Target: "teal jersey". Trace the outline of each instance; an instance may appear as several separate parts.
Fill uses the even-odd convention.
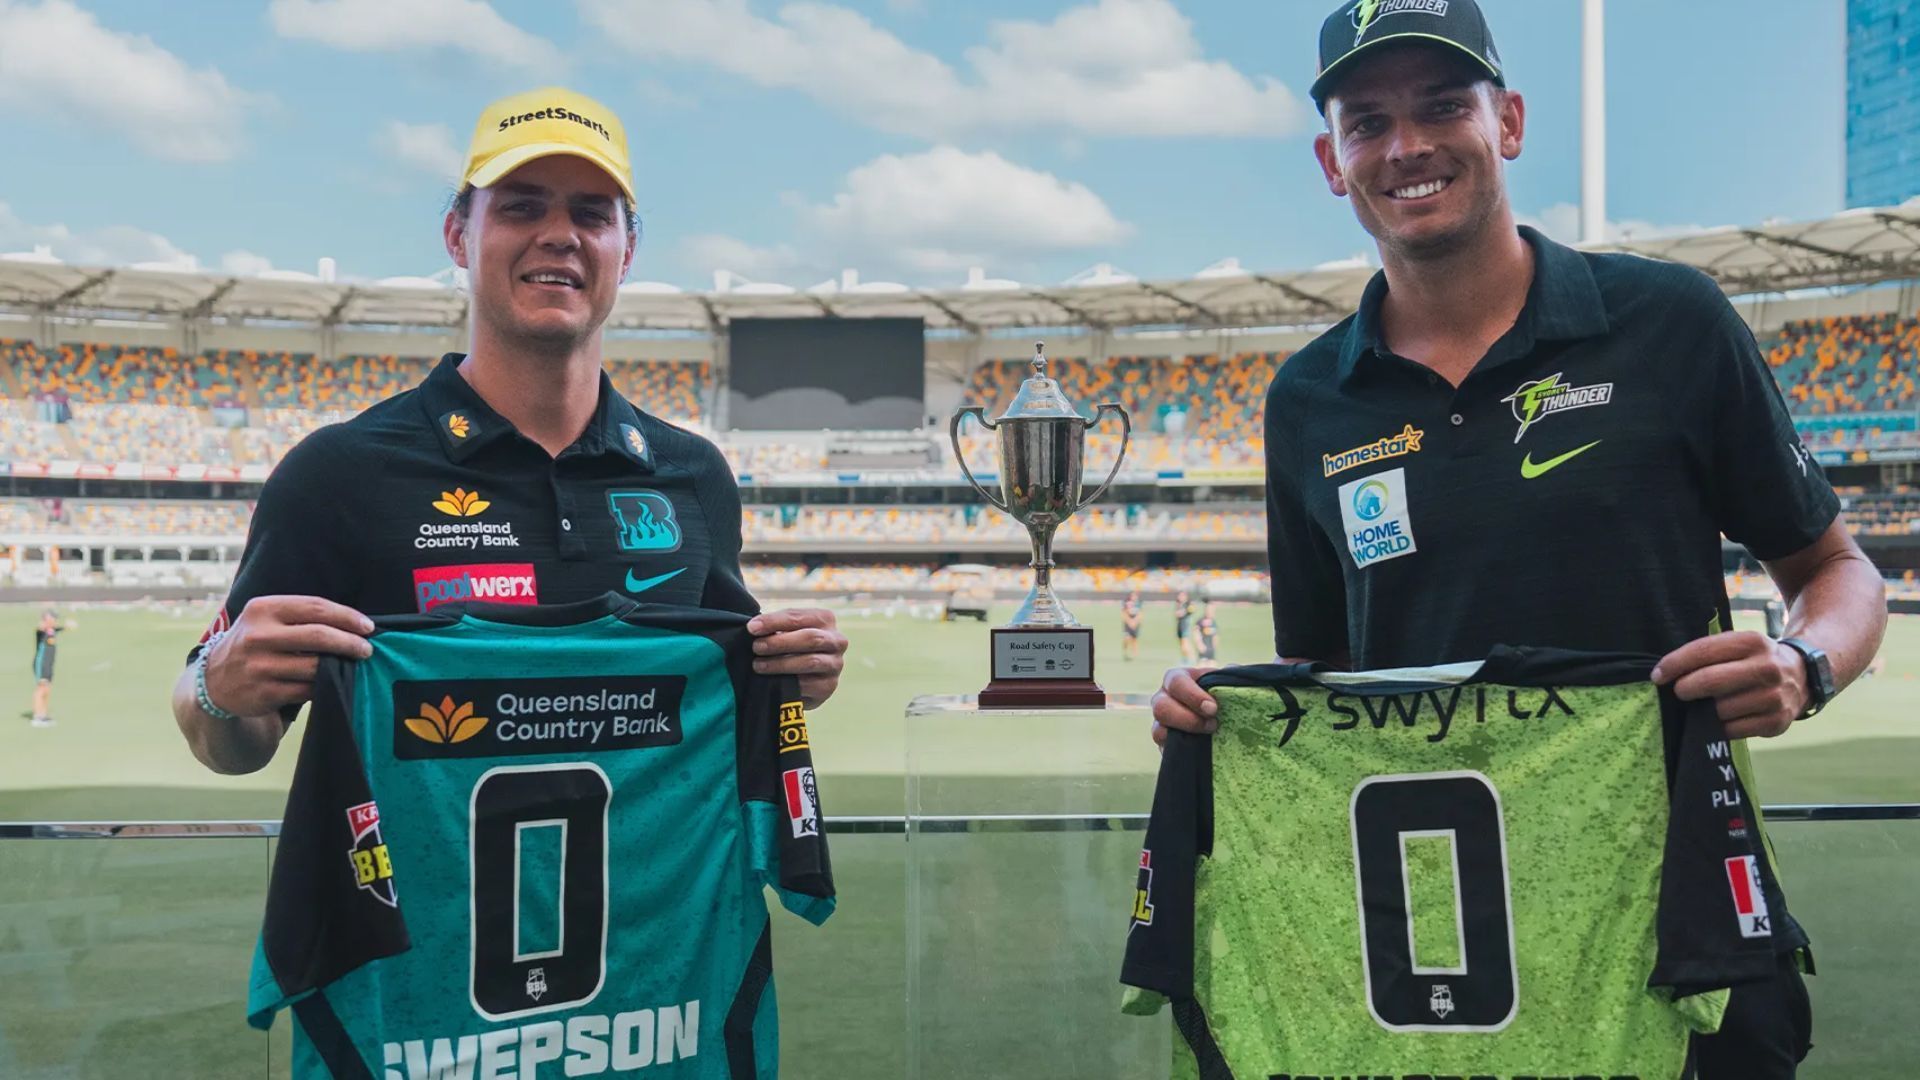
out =
[[[1755,817],[1712,702],[1685,702],[1648,681],[1653,659],[1503,647],[1479,664],[1341,675],[1302,665],[1223,669],[1200,679],[1220,705],[1214,737],[1172,733],[1167,743],[1133,899],[1123,981],[1173,1001],[1181,1075],[1267,1080],[1316,1076],[1516,1078],[1570,1076],[1672,1080],[1682,1074],[1691,1032],[1717,1029],[1729,987],[1771,976],[1780,939],[1804,941],[1762,856]],[[1135,995],[1130,1008],[1154,1007],[1157,997]]]
[[[452,605],[424,615],[377,619],[368,660],[322,659],[274,865],[249,994],[249,1022],[265,1029],[283,1007],[295,1014],[293,1076],[395,1080],[537,1079],[613,1075],[770,1080],[778,1075],[766,886],[792,911],[817,925],[834,910],[833,887],[797,680],[754,675],[745,615],[633,602],[613,595],[560,606]]]

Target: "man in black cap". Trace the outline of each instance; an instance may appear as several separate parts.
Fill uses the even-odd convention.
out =
[[[1348,0],[1323,23],[1313,97],[1327,124],[1313,144],[1327,184],[1376,240],[1382,264],[1355,313],[1289,359],[1269,389],[1265,423],[1269,545],[1277,655],[1371,669],[1474,660],[1499,643],[1661,655],[1652,677],[1688,700],[1712,699],[1735,740],[1776,736],[1813,714],[1869,665],[1885,629],[1885,585],[1847,532],[1832,490],[1800,441],[1750,331],[1712,280],[1689,268],[1630,256],[1580,253],[1515,224],[1502,164],[1521,155],[1526,115],[1474,0]],[[1810,1044],[1810,1016],[1800,970],[1806,939],[1790,916],[1777,916],[1780,963],[1772,981],[1735,988],[1719,1034],[1693,1041],[1702,1080],[1790,1078]],[[1785,637],[1733,631],[1720,563],[1723,533],[1762,560],[1789,605]],[[1170,671],[1153,703],[1157,724],[1205,734],[1216,727],[1212,700],[1186,667]],[[1733,756],[1753,789],[1744,741]],[[1374,526],[1392,519],[1391,543]]]

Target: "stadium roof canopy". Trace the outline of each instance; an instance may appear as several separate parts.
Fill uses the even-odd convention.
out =
[[[624,286],[608,326],[618,329],[711,331],[728,319],[747,317],[922,317],[930,327],[980,331],[1048,326],[1086,326],[1111,329],[1146,326],[1286,326],[1333,322],[1353,309],[1374,268],[1355,261],[1296,271],[1264,273],[1225,268],[1174,281],[1121,280],[1045,287],[987,280],[943,291],[874,284],[798,291],[781,286],[749,285],[727,291],[685,292],[648,282]],[[0,310],[74,318],[262,320],[324,326],[452,326],[464,319],[466,294],[445,282],[409,277],[374,283],[333,283],[275,271],[259,277],[140,268],[81,268],[42,257],[0,256]],[[1713,229],[1588,247],[1621,251],[1692,265],[1713,277],[1732,296],[1920,278],[1920,204],[1851,210],[1816,221]]]

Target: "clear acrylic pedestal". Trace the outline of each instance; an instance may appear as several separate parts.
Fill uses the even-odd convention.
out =
[[[1122,1015],[1119,975],[1144,828],[1159,757],[1150,737],[1150,715],[1143,695],[1112,695],[1103,710],[979,710],[971,697],[931,696],[914,699],[906,712],[908,1080],[1017,1079],[1164,1080],[1168,1076],[1170,1025],[1165,1015],[1150,1018]]]

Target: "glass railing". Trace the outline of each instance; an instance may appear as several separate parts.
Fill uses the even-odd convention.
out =
[[[1011,814],[928,814],[838,821],[829,830],[842,904],[834,918],[818,930],[776,911],[775,950],[785,1078],[811,1080],[912,1077],[1165,1078],[1169,1033],[1164,1020],[1120,1016],[1116,974],[1144,820],[1141,814],[1034,810]],[[261,915],[277,823],[0,824],[0,1076],[10,1080],[141,1077],[286,1077],[290,1041],[285,1019],[267,1036],[244,1025],[245,982]],[[1802,1078],[1911,1078],[1920,1059],[1920,1008],[1912,1003],[1912,972],[1920,961],[1920,917],[1912,900],[1920,883],[1920,806],[1776,807],[1768,813],[1795,912],[1816,938],[1815,1042]]]

